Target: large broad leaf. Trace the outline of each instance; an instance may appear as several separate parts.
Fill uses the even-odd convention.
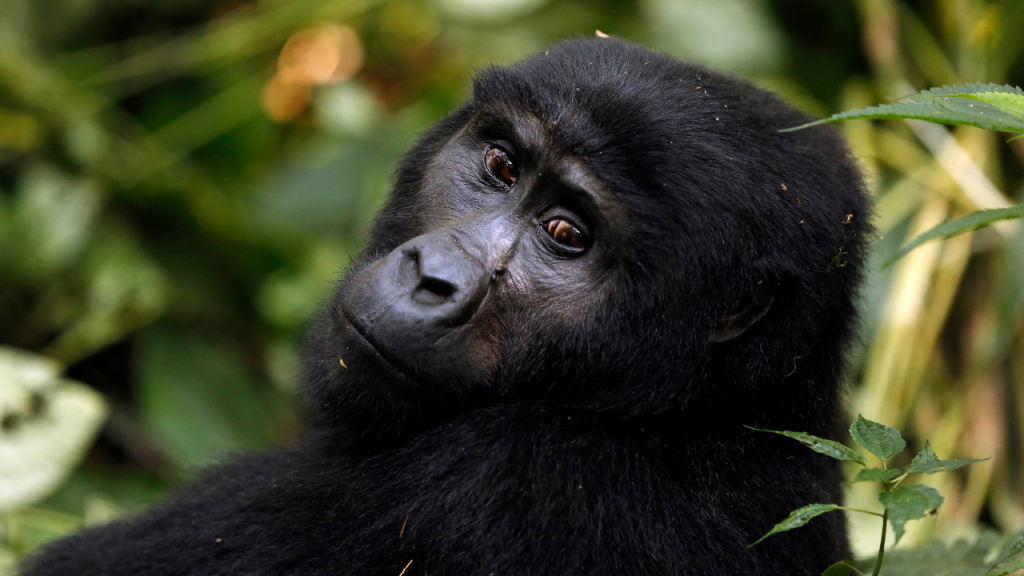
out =
[[[973,126],[986,129],[1018,133],[1024,133],[1024,117],[1002,109],[984,100],[964,97],[968,95],[991,94],[1007,94],[1024,97],[1024,92],[1015,87],[990,84],[970,84],[929,89],[912,96],[901,98],[901,102],[839,113],[825,119],[786,130],[795,130],[817,125],[853,119],[914,119],[938,123]]]
[[[851,482],[852,483],[875,481],[878,482],[886,482],[894,479],[901,475],[904,471],[899,468],[891,468],[887,469],[879,468],[861,469],[856,476]]]
[[[915,456],[912,462],[907,468],[907,473],[915,473],[932,474],[954,470],[958,468],[989,459],[961,459],[939,460],[934,452],[931,449],[927,439],[921,452]]]
[[[853,440],[880,459],[884,461],[905,450],[906,444],[897,430],[866,419],[859,414],[857,419],[851,424],[850,431]]]
[[[911,520],[922,518],[931,510],[937,509],[945,501],[936,489],[923,485],[913,485],[911,486],[901,486],[890,492],[883,492],[879,494],[879,501],[885,508],[893,527],[896,544],[901,539],[905,532],[905,524]]]
[[[101,396],[83,384],[59,378],[60,366],[51,359],[10,348],[0,347],[0,411],[5,422],[0,431],[0,511],[32,503],[44,497],[57,487],[85,453],[105,419],[106,406]]]
[[[939,541],[933,541],[919,548],[890,550],[885,553],[882,572],[886,576],[984,576],[991,563],[987,558],[997,543],[997,537],[989,532],[980,536],[976,542],[972,543],[962,540],[948,547]],[[875,558],[865,558],[857,561],[857,565],[863,573],[870,574],[875,564]]]
[[[1024,205],[1017,205],[1006,208],[978,211],[962,217],[949,219],[916,237],[905,245],[884,263],[883,269],[887,267],[921,245],[933,240],[945,239],[988,226],[996,222],[1024,217]]]
[[[787,518],[772,528],[773,529],[748,547],[754,546],[769,537],[775,534],[791,530],[805,525],[812,519],[817,516],[841,508],[837,505],[831,504],[812,504],[793,511]]]
[[[853,461],[866,466],[866,460],[864,456],[857,452],[837,442],[800,432],[767,430],[768,429],[760,429],[747,426],[747,428],[758,431],[767,432],[782,435],[797,440],[816,452],[824,454],[836,459],[841,460]]]

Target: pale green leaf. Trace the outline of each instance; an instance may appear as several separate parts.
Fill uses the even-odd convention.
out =
[[[747,428],[754,430],[782,435],[797,440],[814,451],[831,457],[840,460],[854,461],[862,465],[866,465],[866,460],[864,456],[857,452],[837,442],[825,439],[805,433],[788,431],[779,431],[755,428],[747,426]]]
[[[1011,558],[998,563],[987,572],[987,576],[1006,576],[1018,570],[1024,569],[1024,558]]]
[[[964,125],[1016,133],[1024,133],[1024,118],[1003,110],[985,101],[966,99],[964,95],[973,94],[992,93],[1024,95],[1019,88],[989,84],[974,84],[958,86],[934,88],[901,99],[896,103],[843,112],[822,120],[782,131],[795,130],[817,125],[853,119],[913,119],[946,124]]]
[[[857,419],[851,424],[850,431],[853,440],[880,459],[884,461],[905,450],[906,444],[897,430],[866,419],[859,414]]]
[[[894,479],[902,474],[902,470],[897,468],[884,469],[880,468],[861,469],[851,483],[876,481],[877,482],[886,482]]]
[[[883,492],[879,494],[879,501],[885,508],[893,527],[896,544],[901,539],[905,532],[905,526],[908,521],[925,517],[928,511],[936,509],[943,503],[944,499],[935,488],[923,485],[913,485],[909,486],[901,486],[890,492]]]
[[[813,518],[820,515],[841,508],[837,505],[833,504],[812,504],[793,511],[787,518],[773,527],[771,531],[766,534],[748,547],[754,546],[769,537],[775,534],[791,530],[805,525]]]
[[[1009,554],[1012,555],[1017,554],[1024,551],[1024,531],[1009,545]]]
[[[996,222],[1024,217],[1024,205],[1017,205],[1006,208],[978,211],[965,216],[949,219],[916,237],[906,244],[883,264],[883,269],[887,267],[921,245],[933,240],[945,239],[988,226]]]
[[[989,459],[961,459],[939,460],[934,452],[931,449],[927,439],[921,452],[915,456],[912,462],[907,468],[907,473],[913,473],[932,474],[954,470],[958,468]]]
[[[4,415],[5,425],[0,432],[0,511],[30,504],[43,498],[58,486],[84,455],[105,419],[106,406],[101,395],[85,385],[58,377],[60,367],[50,359],[11,348],[0,347],[0,414]]]
[[[886,576],[984,576],[993,562],[986,561],[998,539],[992,534],[983,532],[975,542],[960,540],[948,546],[941,541],[935,540],[915,548],[899,549],[886,550],[881,575]],[[875,564],[876,557],[861,558],[856,563],[859,569],[869,575]]]

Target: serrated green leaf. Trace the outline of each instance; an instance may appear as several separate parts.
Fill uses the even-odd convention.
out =
[[[847,558],[832,565],[823,572],[821,576],[848,576],[856,570],[853,558]]]
[[[921,452],[915,456],[912,462],[907,468],[907,473],[913,473],[932,474],[954,470],[961,467],[989,459],[961,459],[939,460],[934,452],[931,450],[929,441],[926,440],[925,444]]]
[[[896,544],[900,540],[905,532],[905,525],[908,521],[925,517],[928,511],[936,509],[943,503],[944,499],[935,488],[923,485],[913,485],[909,486],[901,486],[890,492],[883,492],[879,494],[879,501],[885,508],[893,527]]]
[[[902,438],[898,430],[883,425],[866,419],[859,414],[857,419],[851,424],[850,431],[853,440],[880,459],[884,461],[901,452],[905,449],[906,443]]]
[[[885,482],[893,479],[901,475],[904,472],[898,468],[885,469],[881,468],[870,468],[860,470],[855,478],[850,482],[853,483],[874,481],[879,482]]]
[[[933,240],[946,239],[987,226],[1000,221],[1024,217],[1024,205],[1016,205],[1007,208],[978,211],[962,217],[948,219],[929,230],[921,234],[906,244],[883,264],[883,270],[921,245]]]
[[[747,426],[748,429],[782,435],[797,440],[814,451],[831,457],[840,460],[853,461],[866,466],[866,458],[859,453],[837,442],[821,438],[807,433],[787,431],[779,431],[755,428]]]
[[[793,511],[787,518],[773,527],[772,530],[747,547],[754,546],[769,537],[775,534],[791,530],[805,525],[813,518],[820,515],[841,508],[837,505],[833,504],[812,504]]]
[[[984,102],[1002,110],[1020,116],[1024,116],[1024,95],[1010,93],[994,92],[984,92],[972,94],[964,93],[953,94],[954,97],[964,98]]]
[[[1006,576],[1016,571],[1024,568],[1024,558],[1011,558],[998,563],[987,572],[987,576]]]
[[[828,118],[782,131],[796,130],[822,124],[854,119],[915,119],[938,123],[973,126],[986,129],[1018,133],[1024,133],[1024,118],[1003,110],[985,101],[966,99],[965,95],[989,93],[1024,95],[1019,88],[989,84],[972,84],[949,87],[933,88],[902,99],[897,103],[871,107],[839,113]]]

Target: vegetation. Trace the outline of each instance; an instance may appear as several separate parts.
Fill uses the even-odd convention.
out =
[[[803,438],[824,453],[859,455],[848,463],[851,479],[844,506],[890,515],[883,574],[972,574],[1021,561],[1013,540],[986,533],[1015,534],[1024,524],[1024,245],[1019,206],[1024,199],[1024,145],[1018,85],[1024,76],[1024,4],[1016,0],[513,0],[489,3],[466,0],[5,0],[0,3],[0,574],[47,539],[139,509],[226,452],[286,444],[300,431],[294,404],[300,338],[307,322],[354,251],[387,190],[393,164],[415,136],[466,97],[471,72],[492,62],[509,62],[567,36],[601,31],[739,74],[779,93],[817,118],[848,109],[859,119],[839,124],[860,157],[877,200],[874,271],[863,294],[863,340],[850,361],[850,412],[899,428],[912,453],[986,460],[942,474],[921,476],[921,489],[904,485],[914,460],[900,450],[869,472],[866,454]],[[856,513],[849,518],[854,551],[868,559],[879,549],[878,517]],[[953,127],[900,119],[938,110],[968,117]],[[904,501],[939,510],[935,515],[894,514],[879,498],[879,481],[894,510]],[[1001,121],[977,121],[979,108]]]

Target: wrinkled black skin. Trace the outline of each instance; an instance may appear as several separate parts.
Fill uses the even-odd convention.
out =
[[[743,425],[832,435],[837,423],[843,353],[854,321],[853,299],[863,266],[870,209],[856,168],[840,138],[828,127],[780,133],[809,119],[772,96],[735,79],[612,39],[572,40],[511,67],[486,70],[476,81],[471,99],[421,138],[401,163],[391,198],[376,221],[366,253],[353,264],[310,337],[305,379],[312,430],[299,446],[211,469],[169,501],[140,516],[89,530],[48,546],[29,562],[26,575],[380,574],[407,575],[569,574],[815,575],[848,553],[841,514],[821,515],[804,528],[747,547],[795,508],[817,502],[839,502],[837,463],[782,437],[747,430]],[[420,333],[371,297],[375,289],[394,299],[405,293],[376,274],[396,248],[427,233],[444,251],[438,232],[460,239],[479,274],[490,274],[466,318],[451,321],[450,332]],[[587,229],[591,242],[582,254],[562,252],[542,230],[554,211]],[[523,172],[510,190],[487,173],[482,156],[495,143],[514,151]],[[732,327],[726,318],[747,309],[763,293],[772,303],[763,317]],[[376,344],[376,350],[352,329],[353,318]],[[385,347],[403,341],[409,350]]]

